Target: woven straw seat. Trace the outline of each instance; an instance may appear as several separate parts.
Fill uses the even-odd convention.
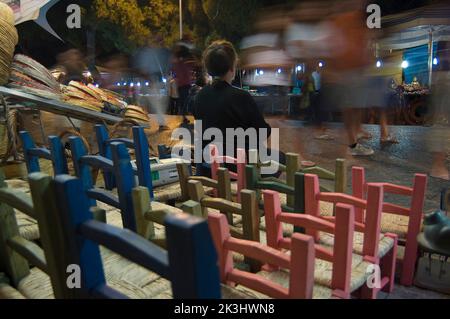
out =
[[[394,240],[390,237],[386,236],[385,234],[381,234],[380,237],[378,250],[379,252],[378,257],[382,258],[389,252],[394,245]],[[353,252],[356,254],[363,255],[364,233],[354,232],[353,248]],[[334,244],[334,235],[327,233],[321,232],[319,242],[323,245],[332,247]]]
[[[314,299],[331,298],[332,271],[333,267],[332,263],[322,260],[316,258],[315,263],[315,268],[314,279],[315,283],[314,294]],[[363,286],[366,282],[369,275],[366,273],[367,269],[370,265],[370,263],[363,261],[362,257],[354,254],[352,261],[352,269],[350,289],[352,293]],[[282,270],[272,272],[262,271],[258,273],[258,274],[287,288],[289,285],[289,272]]]
[[[399,240],[405,240],[408,232],[409,217],[384,213],[383,213],[382,217],[381,226],[382,232],[391,233],[398,235]],[[423,231],[423,224],[422,227],[421,231]]]
[[[160,202],[165,202],[173,200],[179,200],[182,196],[181,188],[179,183],[175,183],[171,184],[160,187],[154,189],[154,200]]]
[[[7,284],[0,284],[0,299],[25,299],[25,297],[18,291],[9,285]]]
[[[147,270],[104,248],[100,248],[105,272],[105,277],[108,285],[133,299],[152,299],[156,296],[160,295],[171,289],[170,283],[154,273]],[[28,276],[20,282],[17,290],[27,299],[53,299],[54,297],[50,279],[46,274],[37,268],[33,268]]]
[[[281,271],[271,272],[262,271],[257,274],[284,287],[285,288],[289,288],[289,274],[287,271],[279,270]],[[272,299],[266,295],[253,290],[241,285],[239,285],[234,288],[229,288],[240,293],[241,294],[245,294],[248,298],[255,299]],[[326,287],[319,285],[315,284],[313,288],[313,299],[328,299],[332,298],[332,290]],[[235,299],[243,299],[238,297]]]

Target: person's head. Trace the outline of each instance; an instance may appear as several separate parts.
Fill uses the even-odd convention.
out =
[[[215,78],[220,78],[228,82],[232,82],[235,76],[238,59],[236,51],[234,47],[230,42],[223,40],[213,42],[205,51],[203,57],[204,66],[209,75]]]

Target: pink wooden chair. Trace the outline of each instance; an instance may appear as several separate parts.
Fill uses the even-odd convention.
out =
[[[313,234],[318,231],[334,234],[334,248],[321,244],[315,240],[316,259],[316,271],[314,275],[316,283],[330,288],[334,297],[343,298],[349,298],[352,291],[356,289],[352,283],[352,271],[354,223],[354,211],[353,207],[341,204],[336,206],[336,217],[334,222],[327,221],[319,217],[303,214],[282,212],[279,193],[267,190],[263,192],[265,207],[265,215],[267,230],[267,242],[268,246],[280,250],[291,250],[292,246],[292,238],[286,238],[283,233],[282,223],[289,224],[306,229],[308,233]],[[364,277],[358,280],[360,283],[365,281],[365,275],[362,271],[358,274]]]
[[[407,286],[411,286],[413,282],[418,253],[418,248],[417,237],[420,232],[423,218],[423,211],[426,188],[427,188],[427,176],[422,174],[416,174],[414,180],[413,186],[409,187],[401,186],[388,183],[379,183],[383,186],[385,194],[386,193],[411,197],[411,206],[408,208],[382,201],[382,211],[381,230],[391,232],[397,234],[401,244],[405,247],[401,273],[400,284]],[[352,180],[353,196],[363,199],[367,196],[368,185],[365,180],[365,172],[364,168],[356,167],[352,169]],[[361,221],[364,217],[364,211],[361,209],[356,209],[356,220]]]
[[[332,216],[320,216],[320,206],[321,202],[327,202],[335,205],[341,203],[352,205],[356,211],[365,211],[365,216],[359,220],[355,218],[355,236],[353,244],[353,250],[354,254],[362,256],[364,261],[374,265],[379,265],[381,269],[381,286],[371,289],[362,289],[362,297],[367,298],[375,298],[380,290],[389,293],[393,291],[394,287],[397,247],[398,238],[396,234],[386,233],[381,233],[382,200],[383,202],[383,185],[377,184],[367,184],[367,200],[357,197],[339,193],[330,193],[320,192],[319,180],[317,175],[308,175],[305,175],[305,213],[312,216],[319,217],[329,221],[334,221],[337,219]],[[335,239],[326,236],[315,230],[306,232],[310,235],[314,237],[316,241],[331,245],[335,244]],[[338,226],[336,230],[341,231]]]
[[[218,171],[222,163],[231,164],[235,164],[237,168],[237,173],[230,172],[231,179],[237,181],[237,189],[236,194],[238,202],[240,202],[241,197],[240,195],[242,190],[246,188],[246,177],[245,173],[246,161],[246,153],[244,149],[237,149],[237,157],[235,158],[227,156],[221,156],[216,145],[210,145],[211,176],[214,180],[218,180]],[[217,194],[214,195],[217,196]]]
[[[292,239],[291,243],[292,249],[290,255],[252,241],[241,240],[231,237],[228,223],[224,215],[216,213],[210,213],[208,219],[210,229],[218,255],[221,280],[223,284],[234,287],[241,285],[272,298],[288,299],[309,299],[313,298],[314,280],[314,244],[312,238],[308,236],[300,234],[295,234]],[[289,287],[287,288],[270,280],[265,278],[259,274],[253,274],[235,268],[232,257],[233,251],[258,260],[264,263],[269,263],[291,271],[289,278]]]

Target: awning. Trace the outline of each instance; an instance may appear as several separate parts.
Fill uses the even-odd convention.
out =
[[[430,40],[430,32],[432,33],[433,41],[450,41],[450,4],[439,4],[441,5],[427,6],[423,7],[403,13],[394,15],[386,16],[382,18],[382,30],[390,35],[380,43],[380,49],[385,50],[399,50],[406,49],[428,44]]]

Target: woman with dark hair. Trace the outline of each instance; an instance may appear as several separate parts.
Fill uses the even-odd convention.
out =
[[[221,131],[223,138],[223,148],[224,152],[232,146],[235,153],[237,146],[237,138],[227,141],[227,129],[241,129],[246,130],[252,128],[256,130],[258,139],[258,146],[266,141],[259,141],[259,135],[260,129],[267,129],[267,137],[269,137],[272,129],[266,122],[256,103],[252,97],[248,92],[232,86],[232,82],[235,77],[238,60],[237,54],[232,44],[226,41],[216,41],[209,46],[204,53],[203,58],[204,67],[207,72],[213,79],[212,84],[205,86],[196,96],[193,108],[193,114],[196,120],[202,120],[202,132],[197,132],[203,134],[207,130],[211,128],[215,128]],[[245,146],[247,153],[250,147],[250,142],[246,137]],[[209,145],[212,141],[203,140],[203,149]],[[208,170],[201,170],[200,175],[209,175]],[[234,158],[235,154],[225,154]],[[201,166],[204,169],[205,165]]]

